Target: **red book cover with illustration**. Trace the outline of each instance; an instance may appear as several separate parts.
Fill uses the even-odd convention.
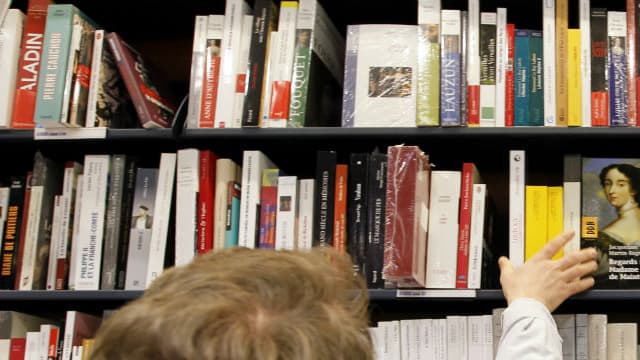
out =
[[[119,70],[134,105],[142,127],[147,128],[167,128],[171,127],[176,108],[174,104],[160,93],[158,86],[162,84],[158,78],[151,78],[152,73],[147,67],[141,54],[126,42],[115,32],[111,32],[105,36],[114,55]]]

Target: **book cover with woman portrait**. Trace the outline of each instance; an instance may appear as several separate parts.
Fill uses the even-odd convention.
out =
[[[598,252],[598,268],[594,274],[596,281],[595,288],[640,288],[640,209],[638,205],[640,201],[640,159],[620,158],[591,158],[583,157],[582,162],[582,206],[581,247],[595,247]]]

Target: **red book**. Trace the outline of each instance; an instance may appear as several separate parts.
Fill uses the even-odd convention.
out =
[[[277,210],[277,182],[280,171],[276,168],[272,168],[270,169],[264,169],[262,173],[262,177],[260,199],[259,230],[258,247],[260,248],[275,249],[275,234]]]
[[[346,239],[347,235],[346,224],[347,196],[347,187],[348,165],[344,164],[336,164],[336,177],[334,197],[335,198],[334,205],[334,238],[333,247],[342,252],[346,251]]]
[[[481,182],[478,171],[474,163],[467,162],[463,163],[460,200],[459,221],[458,244],[456,282],[456,288],[468,288],[468,283],[469,246],[471,219],[471,204],[473,192],[473,184]]]
[[[505,81],[506,85],[505,102],[505,126],[514,126],[514,97],[515,93],[514,72],[514,60],[515,38],[514,34],[515,32],[515,25],[511,23],[507,25],[507,41],[508,49],[507,54],[508,60],[506,66]]]
[[[270,105],[269,112],[269,119],[288,119],[289,105],[290,93],[291,85],[290,81],[274,81],[272,84]]]
[[[115,32],[110,32],[105,37],[115,58],[117,66],[136,110],[141,125],[145,128],[167,128],[171,127],[174,114],[176,110],[175,105],[161,94],[157,85],[164,85],[163,88],[167,86],[156,78],[151,77],[152,73],[145,65],[144,59],[141,54],[128,44]]]
[[[197,232],[198,236],[197,247],[197,254],[203,254],[213,250],[213,238],[215,179],[216,175],[216,161],[218,156],[209,150],[200,150],[199,183],[198,207],[197,216]]]
[[[24,28],[18,72],[11,124],[12,128],[34,128],[34,117],[38,78],[42,56],[43,43],[48,5],[51,4],[51,0],[29,0]]]
[[[26,338],[11,338],[10,343],[10,349],[9,360],[24,360],[25,356],[26,344]]]
[[[423,153],[418,147],[400,145],[388,147],[388,156],[385,220],[384,237],[383,278],[393,281],[397,281],[399,287],[426,285],[427,215],[429,200],[429,178],[430,168],[428,156]]]
[[[56,360],[57,358],[58,353],[58,349],[60,330],[58,326],[52,326],[50,330],[49,338],[49,342],[47,350],[47,360]]]
[[[479,126],[480,112],[480,85],[468,85],[468,126]]]

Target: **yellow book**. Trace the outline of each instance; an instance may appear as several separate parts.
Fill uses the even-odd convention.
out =
[[[94,344],[94,339],[90,338],[86,338],[82,340],[82,360],[87,360],[91,359],[91,351]]]
[[[563,232],[563,186],[550,186],[548,189],[548,201],[547,224],[547,241]],[[561,249],[554,255],[553,259],[560,259],[563,255],[563,250]]]
[[[545,245],[548,239],[547,233],[548,195],[548,186],[533,186],[529,185],[525,187],[525,262],[529,259]]]
[[[568,99],[568,126],[582,126],[581,101],[581,66],[580,29],[568,29],[568,71],[567,75],[568,85],[567,93]]]
[[[568,81],[567,77],[568,67],[568,0],[556,0],[556,88],[556,99],[557,117],[556,126],[568,126],[568,95],[567,93]]]

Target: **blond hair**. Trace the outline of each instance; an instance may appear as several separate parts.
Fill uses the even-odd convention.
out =
[[[352,275],[351,262],[347,256],[327,249],[317,249],[308,253],[288,251],[253,250],[242,248],[231,248],[200,256],[187,266],[170,269],[154,281],[142,297],[124,306],[104,323],[98,332],[91,358],[95,360],[142,359],[187,359],[238,360],[322,359],[341,360],[372,359],[372,347],[368,329],[368,294],[362,279]]]

